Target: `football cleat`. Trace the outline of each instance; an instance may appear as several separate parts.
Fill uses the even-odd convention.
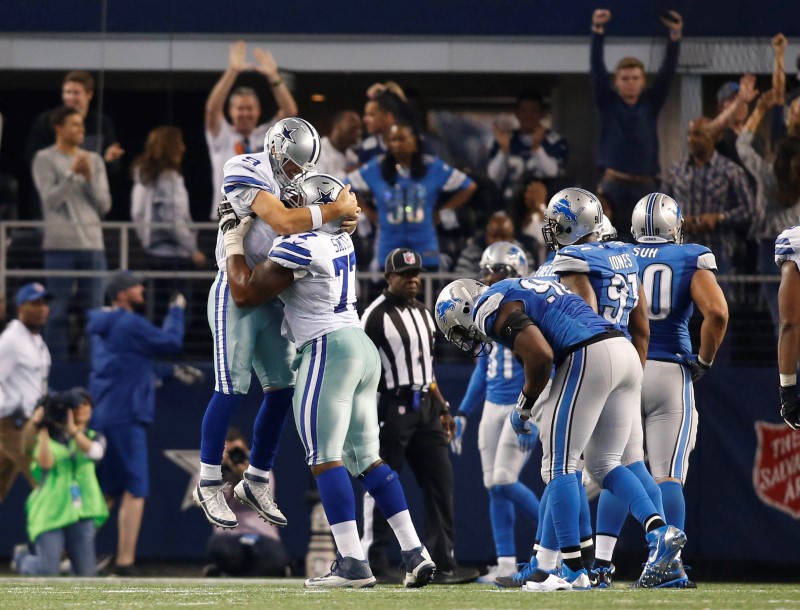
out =
[[[376,579],[372,573],[367,560],[361,560],[351,557],[343,557],[337,554],[337,558],[331,565],[331,571],[323,576],[306,579],[303,585],[307,588],[366,588],[375,586]]]
[[[201,480],[195,487],[192,494],[195,504],[202,509],[207,519],[213,525],[225,529],[232,529],[238,526],[238,522],[235,515],[228,505],[224,493],[224,489],[229,485],[221,480],[215,481]]]
[[[615,569],[612,564],[612,567],[600,567],[592,568],[589,572],[590,579],[594,588],[603,589],[608,589],[612,588],[612,582]]]
[[[537,568],[537,560],[535,555],[531,557],[529,562],[524,564],[518,564],[520,570],[516,573],[510,576],[498,576],[494,581],[495,585],[501,588],[519,588],[524,586],[526,582],[533,574]]]
[[[420,588],[430,583],[434,576],[436,569],[436,565],[432,560],[427,550],[424,545],[410,551],[401,551],[402,561],[406,571],[406,575],[402,585],[407,588]]]
[[[524,584],[523,591],[534,592],[541,592],[562,591],[572,590],[573,585],[565,579],[549,572],[544,580],[530,580]]]
[[[588,572],[585,567],[573,572],[566,564],[562,566],[562,576],[564,580],[570,583],[572,590],[590,590],[592,587]]]
[[[688,580],[682,567],[677,571],[673,568],[673,563],[686,542],[686,536],[684,532],[674,526],[666,525],[650,532],[646,536],[649,547],[648,560],[640,577],[633,586],[637,588],[650,588],[679,587],[682,580]]]
[[[285,517],[273,500],[268,479],[245,472],[244,477],[234,488],[234,495],[238,501],[254,509],[263,520],[277,526],[284,526],[288,523]]]

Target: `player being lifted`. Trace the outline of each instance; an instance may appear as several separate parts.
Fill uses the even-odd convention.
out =
[[[221,464],[225,439],[232,414],[247,394],[251,381],[251,371],[255,371],[264,392],[264,398],[254,424],[250,465],[234,493],[239,500],[255,509],[260,517],[276,525],[286,525],[286,519],[273,500],[268,481],[286,414],[291,406],[295,374],[290,368],[295,352],[291,342],[281,336],[280,329],[284,318],[282,304],[276,299],[265,301],[257,307],[243,308],[231,300],[225,268],[226,251],[221,230],[217,238],[216,258],[219,271],[208,297],[208,317],[214,340],[215,391],[203,417],[201,448],[201,479],[194,491],[194,498],[212,524],[224,528],[236,528],[237,522],[224,497]],[[286,208],[280,198],[296,191],[304,176],[313,170],[320,151],[320,139],[313,126],[301,118],[287,118],[277,122],[267,134],[264,153],[235,156],[224,165],[223,195],[239,218],[256,215],[241,251],[252,267],[265,260],[276,236],[319,228],[325,223],[344,216],[354,217],[359,209],[350,196],[344,196],[325,206],[313,205],[300,209]],[[347,226],[356,226],[352,219]]]
[[[775,244],[775,261],[781,271],[781,279],[778,298],[780,320],[778,342],[778,362],[780,378],[780,398],[781,406],[780,413],[786,424],[795,430],[800,429],[800,397],[797,391],[797,366],[800,359],[800,270],[800,225],[785,230],[778,237]]]
[[[285,305],[286,322],[298,351],[294,364],[302,390],[294,395],[293,405],[296,426],[306,452],[306,460],[317,481],[321,499],[340,554],[328,575],[306,580],[306,587],[371,587],[377,582],[363,553],[356,525],[355,500],[349,476],[356,476],[384,514],[400,544],[406,572],[405,587],[424,587],[432,578],[436,567],[415,531],[397,473],[380,460],[376,395],[381,369],[378,351],[362,329],[356,309],[355,282],[356,257],[349,233],[341,231],[339,222],[326,223],[318,230],[276,238],[265,261],[253,266],[245,258],[243,243],[252,224],[247,217],[237,226],[237,215],[228,212],[220,221],[226,238],[228,285],[238,307],[253,307],[279,296]],[[355,202],[355,196],[335,178],[323,174],[307,177],[294,203],[298,205],[321,205],[324,210],[335,199]]]
[[[543,448],[542,475],[548,486],[554,513],[555,530],[564,562],[564,585],[552,574],[535,573],[530,580],[556,581],[554,588],[590,589],[590,580],[580,552],[579,514],[580,510],[579,485],[575,472],[582,454],[593,479],[623,500],[646,531],[650,552],[640,581],[655,587],[686,541],[685,533],[671,526],[667,526],[636,476],[620,464],[620,457],[630,434],[633,410],[638,411],[642,371],[636,351],[623,334],[598,315],[581,299],[559,283],[524,278],[504,280],[488,287],[474,280],[457,280],[444,288],[436,303],[436,320],[445,337],[466,352],[475,354],[496,340],[512,351],[524,362],[525,382],[517,403],[517,410],[526,415],[548,382],[553,364],[557,367],[551,390],[543,406],[541,437]]]

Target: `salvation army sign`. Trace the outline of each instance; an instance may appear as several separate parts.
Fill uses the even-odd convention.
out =
[[[795,519],[800,519],[800,432],[794,431],[786,425],[757,421],[755,425],[757,440],[757,446],[753,474],[753,484],[757,495],[765,503],[790,515]]]

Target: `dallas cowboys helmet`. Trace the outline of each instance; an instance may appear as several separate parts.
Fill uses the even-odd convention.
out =
[[[604,215],[600,224],[596,231],[598,237],[598,241],[602,242],[616,240],[618,236],[618,232],[606,215]]]
[[[291,117],[277,121],[268,132],[265,138],[265,152],[269,153],[269,158],[273,173],[282,187],[290,185],[298,185],[306,175],[315,171],[315,165],[319,158],[321,149],[320,137],[315,128],[306,120],[296,117]],[[300,172],[290,177],[285,170],[285,166],[290,160],[300,168]]]
[[[602,220],[603,214],[602,207],[597,197],[593,193],[580,188],[572,187],[561,190],[552,197],[545,211],[545,224],[542,230],[543,236],[545,241],[551,249],[556,250],[560,247],[573,244],[579,239],[596,231]]]
[[[528,275],[528,268],[526,256],[520,247],[510,242],[500,241],[492,244],[485,249],[479,263],[482,279],[497,275],[503,278],[522,277]]]
[[[679,206],[673,198],[663,193],[656,192],[643,197],[635,206],[632,215],[632,234],[635,240],[640,243],[659,243],[674,242],[679,244],[683,243],[683,224],[684,220]]]
[[[452,342],[463,351],[475,355],[491,351],[491,340],[478,330],[472,318],[475,303],[487,288],[486,284],[470,279],[459,279],[450,283],[441,291],[435,306],[435,317],[437,325],[448,341]]]
[[[304,179],[296,188],[287,188],[284,198],[285,203],[293,207],[303,207],[309,205],[324,205],[334,202],[345,185],[336,178],[327,174],[312,174]],[[335,234],[340,232],[342,219],[338,218],[322,225],[319,230]]]

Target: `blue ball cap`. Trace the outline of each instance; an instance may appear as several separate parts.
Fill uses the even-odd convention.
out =
[[[17,307],[21,306],[22,304],[44,298],[49,300],[53,299],[53,295],[47,291],[44,285],[38,282],[34,282],[22,286],[18,291],[15,298]]]

